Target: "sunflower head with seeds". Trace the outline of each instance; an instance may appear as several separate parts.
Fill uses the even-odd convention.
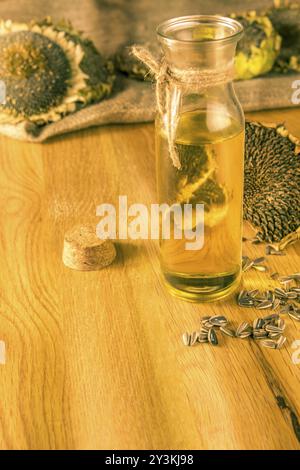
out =
[[[38,23],[14,23],[10,21],[0,21],[0,77],[6,88],[6,101],[0,105],[0,123],[17,124],[23,122],[31,122],[41,125],[50,122],[57,121],[67,114],[90,103],[98,101],[111,93],[114,81],[114,77],[111,63],[105,61],[92,42],[84,38],[81,33],[75,31],[70,23],[62,22],[55,24],[48,18]]]
[[[254,11],[238,15],[234,14],[230,15],[241,23],[244,28],[244,34],[237,47],[237,51],[235,61],[236,79],[241,80],[246,79],[250,79],[254,77],[268,73],[272,68],[279,53],[281,45],[281,37],[274,28],[269,18],[263,15],[259,15]]]
[[[300,71],[300,3],[291,2],[279,0],[276,0],[273,7],[267,11],[267,15],[276,30],[282,38],[282,45],[279,56],[276,61],[275,70],[279,72]]]

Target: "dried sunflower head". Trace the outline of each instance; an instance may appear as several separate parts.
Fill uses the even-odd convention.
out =
[[[6,102],[0,105],[0,122],[16,124],[24,121],[28,121],[40,124],[58,120],[64,115],[74,111],[79,107],[100,99],[111,92],[114,78],[110,68],[106,64],[91,42],[85,39],[67,23],[53,24],[49,18],[39,23],[22,24],[5,21],[0,22],[0,78],[6,85]]]
[[[267,73],[272,69],[280,50],[281,42],[281,38],[273,27],[271,22],[267,16],[258,16],[255,11],[240,15],[231,14],[231,17],[239,21],[244,26],[244,35],[238,44],[235,61],[236,79],[249,79]]]
[[[282,45],[280,53],[275,65],[275,70],[281,72],[296,71],[300,72],[300,4],[278,1],[274,1],[274,7],[267,11],[267,15],[275,28],[282,38]]]
[[[115,65],[118,70],[132,78],[140,80],[145,80],[150,81],[152,78],[148,68],[146,64],[142,62],[136,57],[132,54],[132,44],[120,47],[115,56]],[[142,45],[149,50],[155,57],[159,58],[160,54],[159,47],[156,43],[146,43]]]
[[[297,230],[300,224],[300,142],[287,131],[283,125],[264,125],[252,122],[247,122],[246,127],[245,178],[244,203],[244,218],[252,223],[259,231],[261,239],[270,242],[278,242],[285,236]]]

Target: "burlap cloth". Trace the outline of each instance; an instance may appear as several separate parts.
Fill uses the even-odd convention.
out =
[[[92,39],[103,54],[109,56],[113,55],[119,46],[134,42],[138,43],[155,40],[155,29],[158,23],[172,17],[194,14],[223,14],[254,9],[272,5],[272,1],[232,0],[165,0],[158,2],[150,0],[5,0],[0,0],[0,17],[17,21],[27,21],[34,18],[39,19],[49,15],[56,19],[65,18],[71,20],[76,28],[82,30]],[[0,133],[22,140],[41,142],[52,136],[100,124],[145,122],[153,120],[155,111],[154,88],[151,84],[119,77],[115,93],[109,98],[66,117],[60,121],[40,128],[31,127],[0,125]],[[265,77],[249,81],[237,82],[234,87],[245,110],[256,110],[295,106],[292,102],[292,83],[300,78],[298,74],[280,77]]]

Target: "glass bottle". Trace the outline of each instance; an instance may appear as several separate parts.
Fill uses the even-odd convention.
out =
[[[241,272],[244,136],[244,115],[240,104],[235,94],[230,73],[234,68],[234,59],[237,42],[242,37],[243,27],[236,21],[225,17],[200,15],[172,19],[161,24],[157,29],[158,37],[164,55],[163,60],[167,80],[162,80],[161,86],[168,85],[158,91],[158,99],[164,102],[164,107],[156,115],[156,157],[159,204],[178,205],[183,209],[187,203],[193,209],[188,228],[183,222],[179,230],[189,229],[194,230],[198,221],[194,216],[198,204],[203,204],[204,212],[203,245],[196,249],[187,249],[187,240],[184,232],[181,238],[175,234],[175,227],[178,233],[178,219],[171,212],[171,230],[170,237],[160,236],[161,267],[167,287],[172,294],[189,301],[211,301],[221,299],[233,292],[240,282]],[[180,165],[180,169],[171,157],[171,148],[175,149]],[[201,89],[203,79],[207,85]]]

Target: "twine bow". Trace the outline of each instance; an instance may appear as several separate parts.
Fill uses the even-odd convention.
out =
[[[158,62],[146,47],[134,45],[131,49],[133,55],[136,57],[148,67],[151,74],[156,79],[156,96],[158,111],[166,130],[169,154],[175,168],[180,169],[181,165],[175,141],[177,127],[179,115],[178,111],[182,94],[191,91],[202,93],[209,88],[227,83],[234,78],[234,73],[233,66],[220,70],[200,70],[197,68],[182,69],[174,68],[170,69],[167,63],[164,59]]]

